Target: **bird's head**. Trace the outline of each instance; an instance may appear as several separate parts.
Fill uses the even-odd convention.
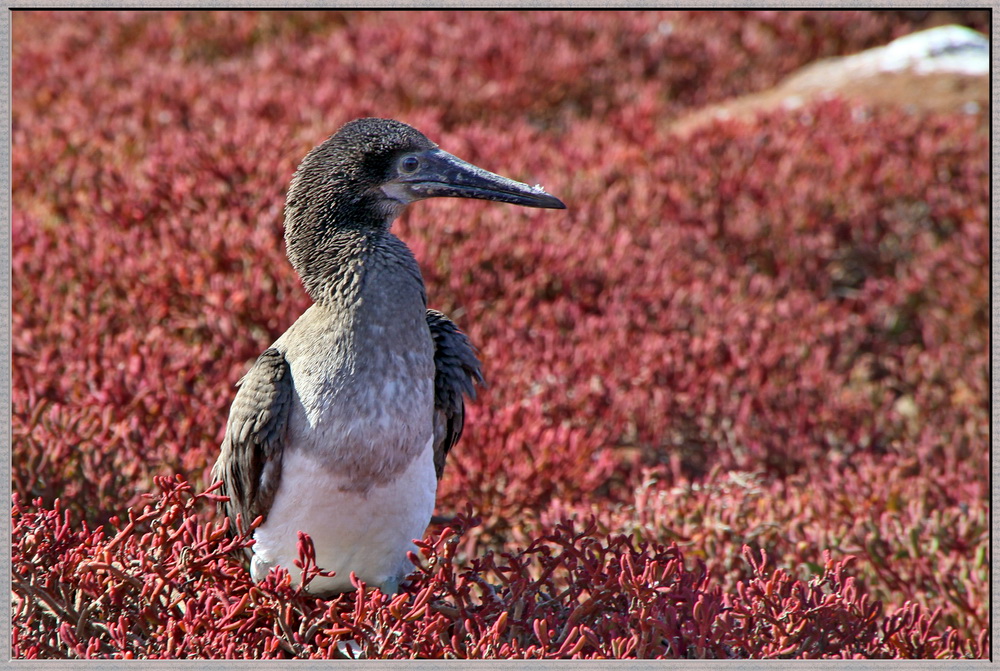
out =
[[[417,130],[398,121],[374,118],[364,118],[349,122],[305,157],[292,180],[286,203],[286,227],[310,223],[335,228],[370,228],[384,231],[410,202],[434,197],[463,197],[505,202],[530,207],[565,209],[563,202],[543,190],[481,169],[442,150]]]

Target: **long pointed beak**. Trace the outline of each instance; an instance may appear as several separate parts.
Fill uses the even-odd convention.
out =
[[[464,161],[445,151],[436,148],[412,155],[419,163],[413,172],[408,174],[401,172],[399,176],[381,187],[386,194],[402,202],[408,202],[435,197],[449,197],[472,198],[511,203],[528,207],[560,209],[567,208],[563,202],[545,191],[539,186],[531,186],[490,172]]]

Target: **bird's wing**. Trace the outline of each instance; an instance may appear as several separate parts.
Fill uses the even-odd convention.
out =
[[[289,412],[293,394],[291,372],[283,354],[273,347],[262,353],[250,370],[238,383],[239,388],[232,406],[220,455],[212,471],[213,481],[220,480],[224,483],[219,493],[229,497],[229,501],[220,504],[220,510],[231,519],[231,530],[236,531],[237,515],[241,518],[242,528],[246,528],[258,515],[266,515],[272,504],[281,476],[282,455]]]
[[[464,395],[474,400],[476,396],[475,383],[484,384],[480,363],[469,340],[447,316],[438,311],[428,309],[425,315],[434,341],[435,380],[434,385],[434,465],[439,480],[442,476],[447,454],[460,438],[464,423]]]

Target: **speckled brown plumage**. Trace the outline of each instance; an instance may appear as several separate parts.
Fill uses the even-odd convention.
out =
[[[434,462],[437,479],[442,478],[447,455],[460,438],[464,427],[465,405],[463,395],[475,401],[476,395],[475,383],[484,384],[480,363],[469,340],[447,316],[435,310],[427,310],[427,320],[434,342],[435,381],[434,386]]]

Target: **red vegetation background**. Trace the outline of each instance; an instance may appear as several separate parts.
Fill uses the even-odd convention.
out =
[[[830,100],[740,123],[712,122],[683,137],[671,131],[671,121],[706,104],[767,88],[811,60],[881,45],[914,29],[904,14],[889,12],[17,12],[13,13],[13,656],[18,658],[337,657],[984,657],[988,655],[989,140],[984,113],[924,114]],[[249,541],[224,539],[208,480],[236,383],[247,367],[309,304],[282,250],[283,192],[300,157],[343,123],[364,114],[399,118],[466,160],[530,183],[541,182],[570,206],[564,213],[461,201],[421,202],[395,224],[422,264],[431,305],[452,315],[480,348],[490,387],[473,406],[439,491],[438,513],[458,518],[428,530],[413,583],[391,598],[364,586],[329,603],[295,591],[280,572],[254,586],[230,552]]]

